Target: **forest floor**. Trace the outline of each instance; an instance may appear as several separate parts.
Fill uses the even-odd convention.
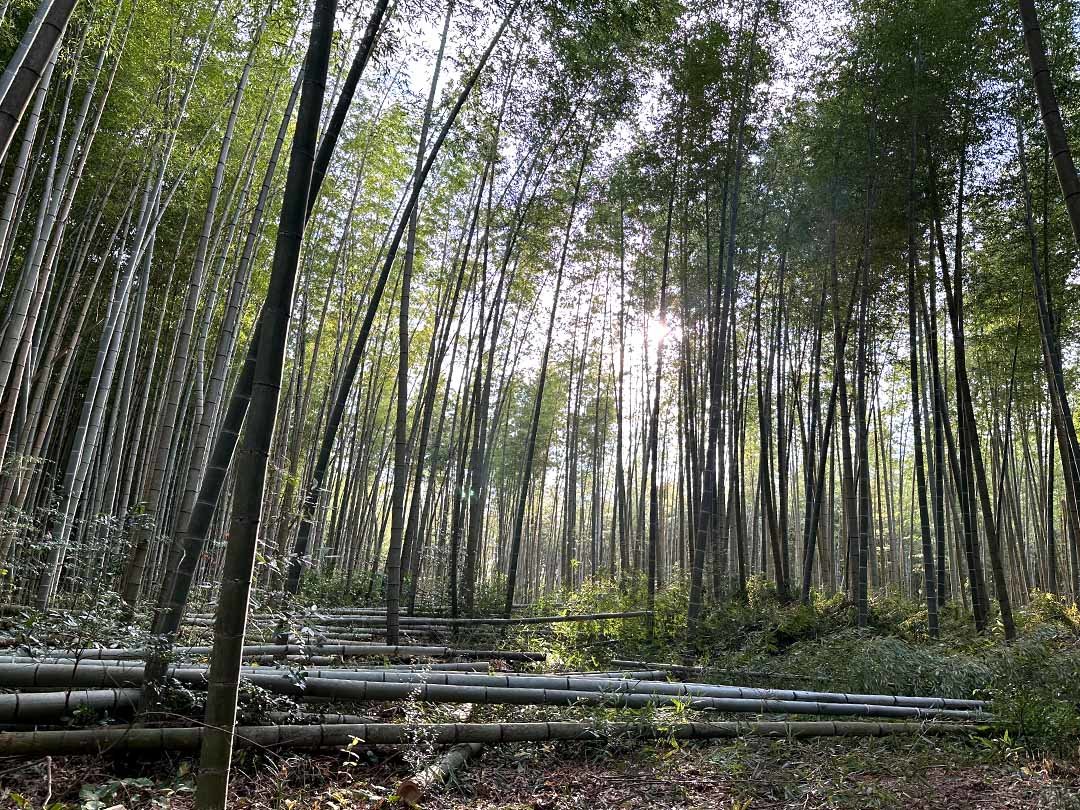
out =
[[[435,810],[641,810],[648,808],[693,808],[725,810],[788,810],[910,808],[953,810],[1072,810],[1080,808],[1080,763],[1031,757],[1002,743],[893,738],[883,739],[792,741],[751,739],[672,746],[573,744],[514,745],[488,750],[468,765],[455,782],[426,796],[421,806]],[[0,772],[0,800],[5,808],[71,810],[166,808],[185,810],[192,807],[193,789],[190,758],[138,760],[92,757],[24,761],[16,772]],[[242,761],[235,772],[231,808],[238,810],[342,810],[394,807],[394,787],[416,767],[403,755],[392,751],[372,752],[358,750],[350,754],[296,755]]]
[[[699,808],[703,810],[873,810],[883,808],[959,810],[1080,810],[1080,607],[1056,597],[1037,595],[1017,613],[1020,638],[1006,645],[998,632],[977,635],[957,606],[944,613],[941,640],[925,639],[919,606],[891,598],[875,601],[871,628],[855,629],[850,606],[837,596],[808,606],[779,604],[767,593],[723,606],[712,617],[696,659],[707,667],[696,679],[753,686],[798,686],[856,693],[973,696],[988,699],[1004,731],[993,736],[779,739],[750,738],[683,743],[674,740],[520,744],[491,747],[468,763],[452,783],[428,794],[421,805],[432,810],[643,810],[647,808]],[[389,810],[400,782],[443,755],[428,743],[373,750],[360,744],[338,752],[244,751],[236,756],[229,810]],[[0,810],[191,810],[197,757],[188,753],[0,759]],[[647,638],[641,622],[619,620],[559,625],[544,633],[531,628],[499,639],[504,648],[542,650],[550,657],[537,669],[571,671],[609,668],[623,655],[646,661],[681,659],[684,596],[674,591],[661,594],[654,638]],[[664,723],[689,719],[677,709],[630,710],[476,705],[469,710],[471,722],[568,720]],[[421,728],[427,723],[460,722],[461,706],[400,702],[331,707]],[[562,608],[574,614],[624,610],[644,600],[613,587],[580,592]],[[242,707],[254,723],[265,710],[289,711],[289,701],[252,689]],[[85,646],[63,637],[63,624],[34,629],[54,645]],[[126,625],[118,624],[94,635],[99,642],[124,640]],[[455,639],[490,646],[493,639]],[[25,645],[26,626],[13,630]]]

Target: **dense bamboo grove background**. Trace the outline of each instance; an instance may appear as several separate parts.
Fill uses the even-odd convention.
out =
[[[858,4],[638,2],[356,3],[321,8],[329,43],[323,104],[311,10],[286,3],[57,3],[42,7],[69,20],[55,52],[30,49],[42,71],[19,106],[13,81],[0,113],[14,111],[0,178],[0,424],[3,598],[36,607],[89,605],[109,593],[133,607],[156,606],[155,630],[173,634],[186,604],[216,605],[228,547],[255,542],[254,599],[262,603],[387,604],[393,645],[398,613],[438,605],[454,616],[497,610],[596,578],[644,580],[651,604],[659,587],[685,586],[691,632],[712,604],[764,578],[786,599],[847,590],[865,622],[869,594],[890,592],[925,601],[931,634],[942,602],[961,601],[978,627],[1012,627],[1011,608],[1037,590],[1080,595],[1080,457],[1074,428],[1076,209],[1062,124],[1076,108],[1077,10],[1072,2],[1040,4],[1041,34],[1009,4],[916,2],[899,7]],[[0,8],[2,47],[12,62],[41,9],[15,0]],[[264,486],[257,435],[270,442]]]

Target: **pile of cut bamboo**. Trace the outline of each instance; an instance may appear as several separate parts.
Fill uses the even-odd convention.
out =
[[[291,698],[305,710],[265,714],[265,724],[237,726],[237,745],[283,748],[342,748],[355,742],[395,746],[416,739],[416,725],[377,722],[353,708],[358,704],[412,701],[480,706],[495,705],[636,709],[679,708],[679,722],[606,722],[566,718],[553,722],[432,724],[425,727],[423,739],[452,746],[447,755],[402,784],[399,794],[411,804],[489,744],[548,740],[707,739],[747,735],[791,737],[826,736],[880,736],[898,734],[973,734],[992,722],[983,702],[965,699],[761,688],[674,680],[698,673],[693,668],[647,663],[623,670],[583,673],[493,672],[491,662],[537,666],[546,656],[527,650],[472,649],[438,646],[392,646],[359,642],[309,645],[257,644],[245,646],[243,678],[266,691]],[[42,649],[17,649],[0,660],[0,756],[91,753],[118,750],[192,750],[199,746],[202,734],[195,717],[188,726],[150,724],[155,715],[142,713],[145,650],[129,648]],[[176,647],[166,676],[192,690],[206,688],[210,647]],[[637,618],[641,612],[577,617],[538,617],[537,622]],[[71,728],[71,719],[101,719],[109,721],[91,728]],[[704,722],[684,722],[686,709],[707,714]],[[375,614],[340,612],[334,618],[366,620]],[[446,627],[465,621],[434,617]]]

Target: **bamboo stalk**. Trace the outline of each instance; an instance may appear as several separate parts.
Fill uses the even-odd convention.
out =
[[[678,705],[697,710],[748,713],[782,713],[833,716],[859,716],[916,719],[940,718],[961,719],[982,719],[986,716],[978,712],[947,709],[929,709],[904,706],[791,700],[680,696],[650,693],[593,692],[577,689],[560,689],[426,683],[402,683],[306,677],[302,684],[281,676],[252,674],[247,677],[251,682],[268,690],[296,697],[322,697],[346,700],[375,701],[412,700],[434,703],[468,703],[510,705],[599,706],[636,709]]]
[[[0,663],[0,687],[11,688],[64,687],[111,687],[139,685],[143,682],[144,666],[139,662],[92,661],[20,664]],[[206,665],[184,666],[173,666],[168,667],[167,674],[181,682],[196,685],[205,683]],[[266,667],[244,667],[241,672],[246,676],[258,674],[265,678],[272,673],[285,673],[285,677],[291,677],[291,673]],[[323,670],[328,673],[350,670]]]
[[[771,678],[789,680],[820,682],[825,679],[813,676],[791,673],[768,672],[743,669],[727,669],[721,668],[670,664],[666,663],[635,661],[618,659],[614,659],[610,662],[613,666],[630,668],[661,669],[678,674],[703,674],[707,672],[736,673],[749,677],[766,679]]]
[[[687,697],[726,698],[910,707],[924,709],[982,709],[985,705],[980,701],[931,697],[815,692],[690,683],[667,683],[642,679],[544,675],[400,672],[361,670],[320,670],[306,670],[306,678],[353,680],[390,683],[420,683],[546,690],[570,690]]]
[[[825,736],[876,737],[901,734],[970,735],[984,730],[978,726],[944,722],[925,723],[903,722],[732,722],[682,723],[649,727],[633,723],[552,722],[548,723],[430,724],[425,727],[433,744],[472,742],[488,744],[541,741],[579,741],[619,739],[704,739],[752,736],[789,739]],[[84,730],[13,732],[0,733],[0,756],[28,756],[46,754],[97,754],[105,751],[138,750],[196,750],[200,744],[203,728],[109,728]],[[243,726],[236,729],[236,747],[325,748],[345,747],[357,740],[370,744],[399,745],[412,743],[417,726],[405,724],[350,724],[303,726]]]
[[[410,806],[416,806],[427,791],[444,783],[472,757],[479,754],[485,746],[477,741],[455,744],[446,754],[436,762],[401,782],[396,789],[396,795]]]
[[[449,658],[500,659],[508,661],[543,661],[547,656],[542,652],[459,649],[450,647],[361,644],[343,644],[309,647],[298,645],[244,645],[243,652],[244,657],[261,655],[274,656],[296,655],[307,656],[317,652],[323,655],[347,657],[410,658]],[[66,650],[60,649],[44,650],[40,653],[46,657],[72,657],[82,660],[137,660],[145,658],[147,652],[142,649],[114,648],[84,648]],[[176,656],[205,656],[210,654],[211,648],[207,646],[175,647],[174,652]]]
[[[399,622],[402,627],[417,626],[421,627],[498,626],[599,621],[645,617],[651,615],[648,610],[626,612],[555,616],[504,618],[443,618],[439,617],[403,616],[399,617]],[[384,617],[377,615],[355,614],[349,615],[325,614],[315,616],[319,625],[381,625],[385,623]]]
[[[0,722],[11,723],[32,723],[56,720],[81,708],[102,711],[127,710],[137,705],[140,694],[139,689],[107,689],[103,690],[71,690],[59,692],[0,694]]]
[[[413,698],[431,702],[505,703],[515,705],[610,705],[633,708],[680,703],[696,709],[741,712],[774,712],[916,718],[938,716],[974,719],[984,703],[952,699],[768,690],[750,688],[593,678],[372,670],[310,670],[300,684],[291,672],[267,672],[248,667],[243,673],[250,681],[269,690],[299,696],[330,697],[358,700],[392,700]],[[93,662],[76,664],[0,665],[0,684],[11,687],[76,686],[115,686],[142,683],[143,669],[137,666],[115,666]],[[205,683],[206,668],[170,667],[169,675],[186,684]]]

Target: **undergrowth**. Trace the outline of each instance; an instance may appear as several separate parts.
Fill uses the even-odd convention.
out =
[[[1016,609],[1018,639],[1006,644],[999,623],[987,634],[977,634],[961,605],[951,602],[942,607],[940,638],[928,638],[926,606],[891,594],[872,598],[870,623],[864,628],[856,628],[854,606],[841,594],[813,594],[809,604],[781,602],[770,582],[757,578],[749,580],[745,597],[731,597],[711,607],[692,643],[686,633],[686,581],[671,582],[656,594],[652,632],[647,621],[639,618],[555,625],[546,636],[524,631],[512,640],[546,650],[554,660],[571,670],[609,669],[613,660],[680,663],[686,660],[707,667],[707,680],[761,686],[779,686],[854,693],[934,695],[986,699],[1009,739],[1032,752],[1080,756],[1080,608],[1060,597],[1036,591],[1027,604]],[[592,580],[570,592],[552,595],[532,607],[536,614],[620,612],[638,609],[647,602],[643,580],[621,586],[607,580]]]

